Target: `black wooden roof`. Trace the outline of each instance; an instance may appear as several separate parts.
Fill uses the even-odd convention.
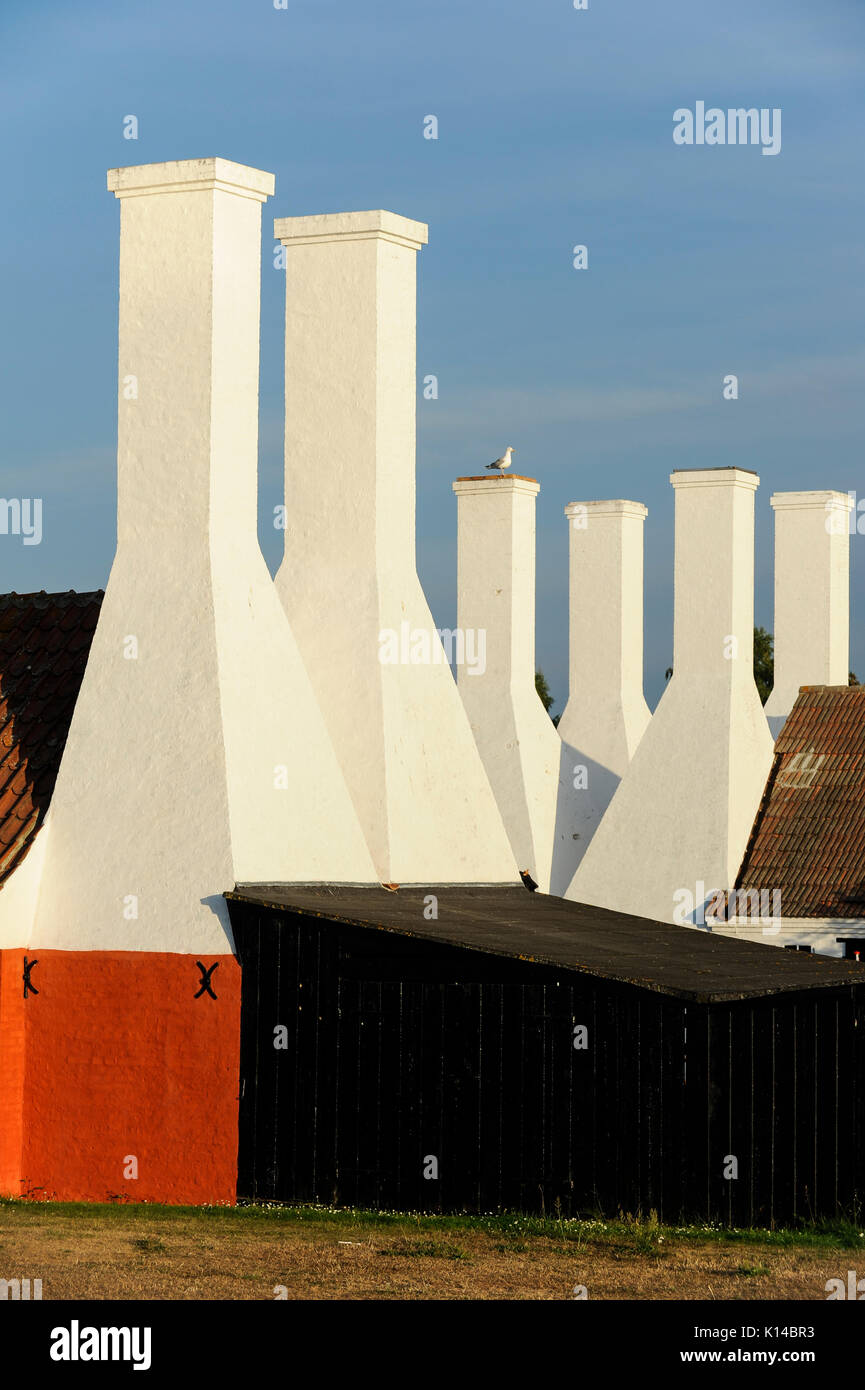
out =
[[[746,942],[697,929],[668,924],[527,891],[524,887],[442,886],[386,888],[319,885],[240,885],[225,897],[233,900],[513,958],[541,963],[700,1002],[742,999],[787,992],[865,983],[865,964],[789,951],[769,944]],[[424,919],[424,899],[433,892],[438,900],[438,920]]]

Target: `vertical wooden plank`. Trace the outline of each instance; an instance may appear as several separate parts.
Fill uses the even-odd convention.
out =
[[[398,1188],[400,1205],[407,1210],[417,1210],[425,1205],[426,1194],[422,1189],[429,1184],[423,1179],[421,1163],[421,1131],[420,1118],[422,1103],[421,1089],[422,1079],[420,1060],[423,1041],[423,1011],[422,1007],[423,987],[419,981],[407,979],[401,984],[399,1030],[399,1078],[396,1105],[399,1119]]]
[[[443,1209],[450,1210],[459,1204],[460,1193],[469,1206],[473,1197],[471,1180],[472,1142],[470,1104],[465,1092],[469,1084],[463,1052],[471,1047],[466,1027],[468,1016],[464,987],[445,984],[442,989],[443,1021],[441,1049],[443,1102],[441,1124],[440,1186]]]
[[[640,1076],[641,1065],[640,1032],[642,1001],[635,991],[624,994],[617,991],[613,999],[616,1041],[616,1071],[615,1090],[608,1093],[609,1098],[615,1097],[615,1116],[613,1120],[616,1152],[617,1188],[616,1200],[625,1213],[648,1215],[643,1209],[642,1158],[642,1128]]]
[[[825,1127],[828,1149],[826,1166],[828,1182],[827,1205],[831,1215],[840,1214],[844,1197],[841,1182],[841,1144],[842,1129],[839,1122],[839,1104],[842,1093],[839,1014],[839,1000],[834,994],[826,1011],[821,1049]]]
[[[748,1001],[751,1014],[753,1081],[753,1224],[769,1226],[772,1222],[774,1206],[774,1178],[775,1166],[773,1110],[775,1098],[774,1091],[774,1034],[771,1002],[764,999]]]
[[[837,1023],[836,1042],[836,1088],[837,1180],[836,1211],[838,1215],[851,1213],[856,1185],[857,1151],[859,1141],[857,1131],[860,1114],[859,1092],[861,1081],[856,1068],[857,1035],[858,1029],[851,988],[838,991],[835,1015]]]
[[[816,1160],[817,1147],[816,1062],[817,1004],[813,993],[811,997],[803,996],[794,1003],[797,1062],[796,1067],[796,1113],[794,1135],[796,1147],[796,1164],[794,1204],[796,1214],[807,1222],[816,1219],[817,1203]]]
[[[690,1147],[687,1129],[688,1037],[689,1007],[676,1001],[668,1000],[663,1004],[662,1065],[662,1153],[664,1220],[683,1223],[688,1217],[688,1179],[690,1168]]]
[[[277,1159],[279,1144],[279,1110],[277,1088],[285,1073],[293,1068],[293,1018],[289,1013],[282,1019],[279,1007],[279,953],[282,923],[277,915],[266,910],[259,914],[259,951],[257,965],[256,1029],[257,1047],[255,1086],[257,1092],[255,1129],[256,1137],[256,1200],[291,1200],[291,1173],[282,1174]],[[277,1051],[274,1046],[274,1028],[283,1022],[288,1027],[288,1049]]]
[[[544,1063],[545,1003],[543,986],[528,982],[524,988],[523,1073],[522,1090],[518,1101],[523,1115],[523,1186],[525,1210],[550,1214],[552,1198],[545,1184],[545,1084]]]
[[[493,983],[479,987],[478,1001],[479,1007],[479,1197],[480,1209],[486,1211],[501,1210],[503,1200],[502,1163],[504,1091],[504,1070],[502,1036],[504,1009],[502,983]]]
[[[832,1030],[832,1016],[834,1004],[830,993],[821,991],[816,997],[813,1008],[814,1016],[814,1036],[813,1041],[814,1059],[813,1108],[814,1113],[813,1202],[815,1212],[821,1215],[830,1213],[833,1208],[834,1145],[827,1110],[827,1080],[834,1086],[834,1077],[827,1077],[827,1036]]]
[[[415,1160],[419,1177],[420,1205],[427,1210],[442,1210],[442,1177],[425,1178],[423,1174],[427,1158],[436,1158],[440,1173],[447,1162],[443,1121],[444,1101],[443,1073],[444,1069],[444,1041],[445,1023],[444,986],[436,982],[425,982],[422,987],[420,1011],[421,1023],[421,1036],[418,1054],[419,1066],[419,1087],[418,1100],[419,1142]]]
[[[707,1210],[712,1221],[729,1222],[732,1205],[732,1189],[736,1184],[724,1176],[731,1158],[740,1158],[733,1146],[732,1122],[731,1027],[729,1006],[724,1004],[710,1006],[707,1016],[708,1049],[707,1058]]]
[[[400,1162],[399,1047],[402,986],[400,980],[385,980],[378,983],[377,1011],[376,1098],[377,1132],[375,1154],[375,1178],[376,1206],[388,1209],[399,1207],[400,1186],[399,1169]]]
[[[595,1162],[595,1111],[599,1101],[596,1092],[597,1047],[598,1043],[593,988],[582,981],[568,986],[565,992],[566,1015],[560,1019],[560,1044],[565,1053],[564,1078],[568,1086],[567,1113],[560,1117],[567,1144],[569,1203],[570,1215],[593,1214],[597,1209]],[[575,1047],[577,1028],[587,1030],[578,1040],[586,1046]]]
[[[726,1181],[726,1219],[730,1225],[746,1227],[754,1224],[755,1170],[753,1015],[749,1001],[737,1001],[728,1007],[729,1043],[727,1062],[727,1113],[728,1153],[736,1157],[739,1177]]]
[[[314,1084],[311,1092],[314,1109],[314,1151],[311,1164],[310,1185],[316,1202],[329,1201],[333,1186],[333,1170],[332,1159],[334,1116],[334,1070],[333,1021],[331,1015],[330,994],[335,958],[333,937],[342,929],[327,923],[317,923],[312,926],[311,935],[313,977],[310,982],[310,1021],[314,1062]]]
[[[381,1080],[382,1024],[382,983],[378,980],[364,982],[362,997],[361,1066],[362,1081],[360,1115],[360,1131],[361,1149],[360,1172],[364,1190],[367,1194],[364,1203],[375,1208],[385,1204],[381,1198],[381,1126],[383,1098]]]
[[[350,1205],[360,1205],[366,1192],[361,1173],[363,1148],[361,1119],[363,1112],[361,1097],[365,1078],[362,1071],[364,1038],[363,985],[358,979],[341,979],[339,989],[340,1041],[339,1057],[337,1154],[338,1158],[337,1181],[342,1201]]]
[[[247,904],[237,903],[233,905],[233,921],[238,954],[241,964],[241,1011],[238,1120],[238,1167],[237,1198],[243,1200],[257,1200],[257,1108],[260,1092],[256,1084],[259,1044],[258,1017],[258,994],[260,943],[260,925],[257,916]]]
[[[684,1120],[687,1159],[684,1188],[684,1200],[687,1220],[711,1220],[710,1171],[711,1167],[710,1126],[712,1112],[709,1070],[710,1048],[709,1006],[704,1004],[689,1004],[686,1031],[686,1076]]]
[[[596,1140],[595,1181],[601,1213],[615,1216],[620,1206],[620,1147],[617,1117],[619,1080],[618,1068],[619,1046],[617,1009],[611,992],[606,988],[597,992],[596,1028],[597,1052],[596,1083],[597,1106],[596,1111]]]
[[[346,929],[327,924],[319,933],[318,988],[318,1061],[317,1100],[319,1133],[316,1172],[316,1200],[335,1204],[338,1199],[337,1168],[337,1111],[339,1064],[338,1053],[338,990]]]
[[[270,911],[264,924],[267,934],[263,943],[264,955],[259,957],[259,1010],[259,1037],[260,1059],[269,1079],[262,1088],[262,1101],[271,1112],[267,1144],[266,1175],[267,1200],[294,1201],[293,1168],[289,1155],[294,1135],[293,1088],[297,1062],[294,1032],[294,984],[285,962],[296,954],[296,929],[295,924]],[[284,1035],[275,1033],[277,1028],[287,1030],[286,1047],[276,1047]]]
[[[582,1098],[587,1124],[586,1132],[578,1131],[581,1139],[576,1152],[583,1162],[576,1165],[577,1189],[583,1202],[593,1213],[602,1214],[605,1208],[602,1179],[606,1157],[606,1135],[602,1118],[607,1108],[603,1092],[604,1064],[602,1035],[603,1029],[603,999],[595,981],[587,989],[581,990],[586,1017],[581,1017],[575,1008],[575,1020],[589,1025],[588,1077],[583,1076],[583,1083],[577,1090],[577,1098]],[[575,1122],[580,1125],[579,1100],[575,1110]]]
[[[522,984],[509,983],[501,986],[501,1015],[500,1038],[501,1057],[500,1152],[500,1200],[503,1208],[511,1210],[521,1209],[524,1198],[523,1141],[523,1113],[520,1098],[523,1089],[524,1067],[523,1033],[524,1029],[524,996]]]
[[[571,1026],[571,992],[565,980],[550,981],[547,990],[547,1024],[545,1041],[547,1081],[546,1090],[547,1099],[545,1121],[547,1140],[548,1181],[554,1204],[558,1203],[558,1210],[565,1216],[572,1214],[573,1184],[571,1168],[571,1113],[573,1101],[572,1075],[573,1037]]]
[[[293,999],[295,1024],[295,1065],[293,1075],[293,1107],[285,1090],[280,1090],[280,1105],[292,1136],[290,1152],[293,1178],[294,1201],[315,1201],[315,1169],[317,1130],[316,1108],[317,1074],[317,924],[297,920],[296,951],[293,955],[295,993],[288,992],[283,998],[282,1008]],[[282,974],[284,982],[288,976],[288,967],[283,963]],[[281,1144],[283,1152],[289,1147]]]
[[[663,1020],[663,1003],[658,995],[647,995],[641,1009],[639,1106],[641,1117],[642,1158],[641,1203],[644,1210],[656,1211],[661,1220],[663,1209],[662,1128],[661,1083]]]
[[[797,1120],[797,1046],[794,1008],[788,1000],[779,999],[773,1007],[774,1069],[774,1101],[773,1105],[774,1149],[773,1219],[776,1225],[788,1225],[795,1217],[796,1158],[797,1152],[796,1134]]]

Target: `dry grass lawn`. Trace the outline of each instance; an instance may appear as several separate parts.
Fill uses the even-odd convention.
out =
[[[502,1299],[551,1300],[575,1298],[575,1286],[584,1285],[589,1299],[826,1300],[826,1279],[845,1276],[865,1241],[851,1226],[797,1232],[727,1232],[705,1228],[672,1229],[651,1221],[556,1221],[513,1215],[482,1218],[395,1215],[307,1208],[179,1208],[136,1206],[95,1206],[2,1200],[0,1204],[0,1278],[42,1278],[44,1299],[271,1300],[282,1285],[289,1299]]]

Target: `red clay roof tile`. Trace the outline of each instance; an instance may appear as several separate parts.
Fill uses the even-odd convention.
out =
[[[775,759],[736,883],[736,889],[780,890],[782,917],[852,918],[865,917],[865,687],[803,687],[775,744]]]
[[[0,887],[25,857],[48,809],[102,602],[102,591],[79,593],[71,592],[58,594],[0,595]]]

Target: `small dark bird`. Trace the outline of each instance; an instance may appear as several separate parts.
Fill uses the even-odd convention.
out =
[[[534,881],[528,870],[524,871],[520,871],[520,876],[524,885],[528,891],[533,892],[537,890],[538,884]]]

